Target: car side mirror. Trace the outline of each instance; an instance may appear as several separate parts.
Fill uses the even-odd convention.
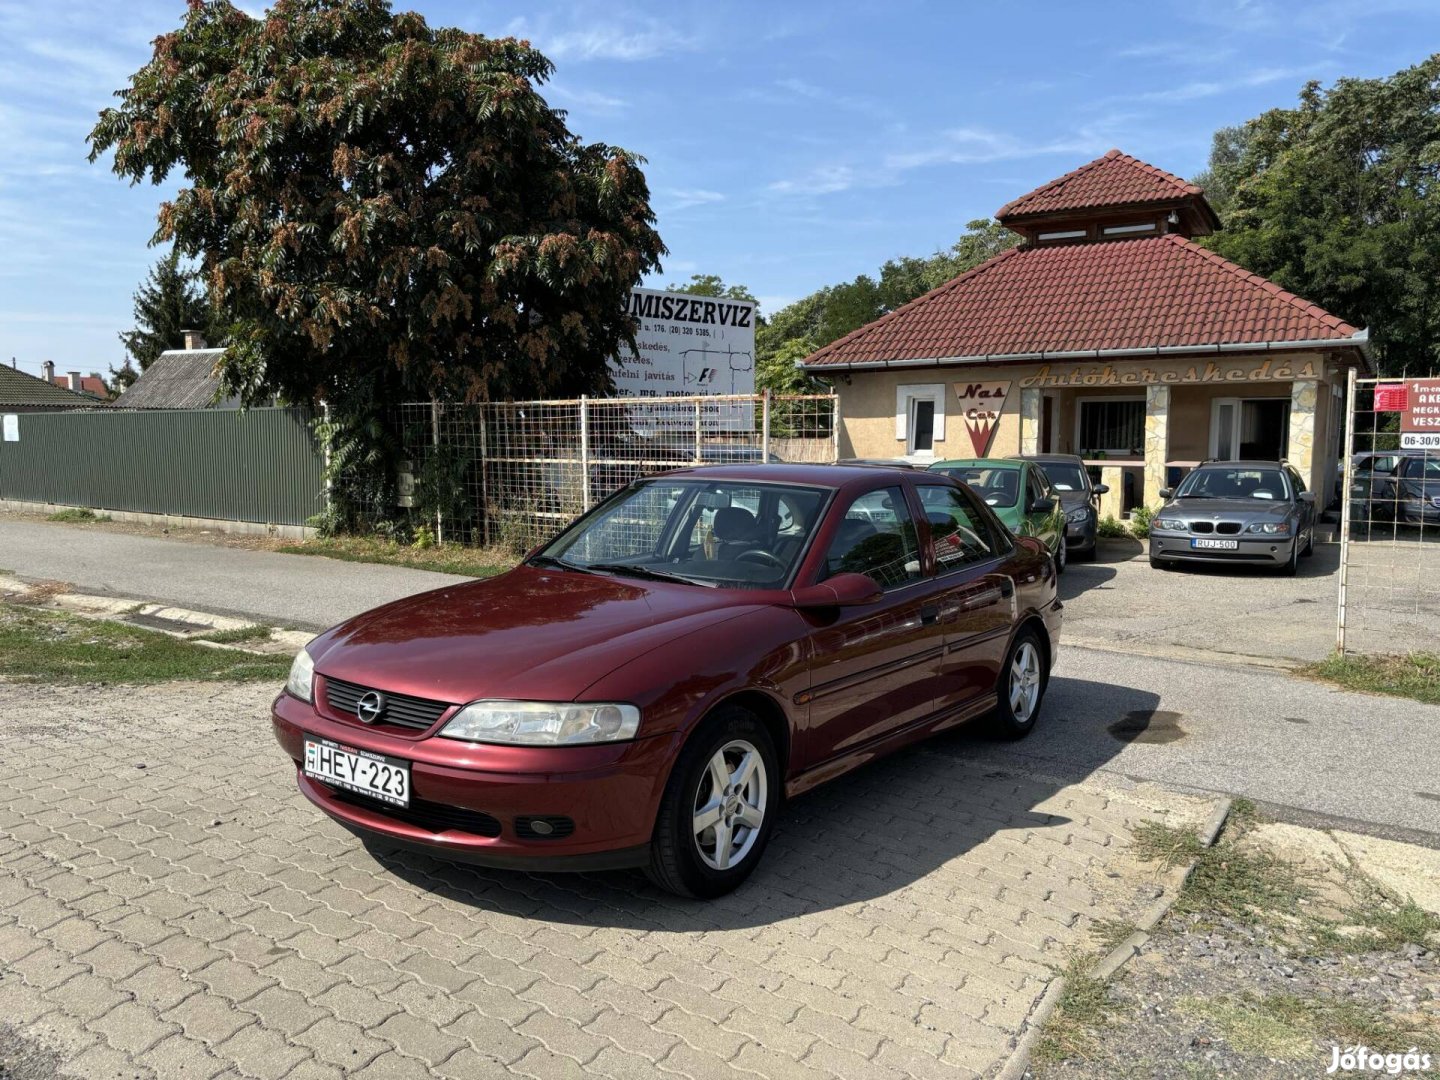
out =
[[[1173,489],[1167,487],[1159,490],[1158,494],[1161,499],[1168,500],[1173,497]]]
[[[883,595],[883,589],[871,578],[862,574],[850,572],[838,574],[820,583],[795,589],[791,593],[792,605],[799,609],[860,606],[877,602]]]
[[[1101,495],[1108,494],[1110,489],[1108,484],[1102,484],[1093,485],[1092,492],[1095,495]]]
[[[1311,503],[1315,503],[1315,493],[1308,491],[1299,493],[1299,498],[1302,502]]]
[[[1030,506],[1030,512],[1035,513],[1048,513],[1054,509],[1056,505],[1055,499],[1048,497],[1042,497],[1033,501]]]

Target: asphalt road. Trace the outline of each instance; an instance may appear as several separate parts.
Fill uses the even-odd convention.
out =
[[[283,626],[321,630],[366,609],[418,592],[468,580],[455,576],[399,567],[225,547],[81,527],[0,518],[0,568],[25,578],[62,580],[86,591],[128,598],[151,600],[213,613],[252,616]]]
[[[1182,647],[1228,654],[1301,658],[1325,656],[1333,629],[1334,546],[1321,546],[1299,579],[1283,579],[1253,574],[1155,571],[1123,547],[1110,547],[1098,563],[1074,565],[1063,581],[1067,601],[1065,639],[1040,729],[1023,744],[997,746],[968,733],[935,745],[939,751],[1005,759],[1072,781],[1099,770],[1201,791],[1247,796],[1297,816],[1311,814],[1368,831],[1440,844],[1440,783],[1433,766],[1440,757],[1440,708],[1347,692],[1275,671],[1145,654]],[[230,548],[50,524],[0,520],[0,567],[25,577],[64,580],[85,589],[221,613],[246,614],[298,628],[321,628],[381,602],[463,579],[418,570]]]

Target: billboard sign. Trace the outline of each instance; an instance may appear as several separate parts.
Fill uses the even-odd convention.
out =
[[[1405,400],[1400,415],[1400,445],[1402,449],[1440,450],[1440,379],[1407,380]]]
[[[1011,387],[1011,381],[955,383],[954,387],[962,414],[962,418],[977,457],[985,457],[993,440],[996,428]]]
[[[628,313],[638,322],[635,351],[623,345],[612,366],[617,396],[667,398],[721,395],[752,395],[755,391],[755,336],[756,306],[754,302],[637,288],[631,292]],[[754,410],[718,404],[705,412],[705,427],[712,429],[733,429],[747,424]],[[659,409],[651,419],[661,427],[694,425],[693,413],[677,407],[673,419]]]

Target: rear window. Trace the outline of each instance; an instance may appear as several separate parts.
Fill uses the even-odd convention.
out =
[[[990,507],[1007,508],[1017,505],[1020,491],[1020,470],[1015,468],[983,467],[971,467],[948,468],[933,470],[968,484]]]

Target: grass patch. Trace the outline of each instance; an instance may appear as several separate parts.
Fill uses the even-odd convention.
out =
[[[1408,654],[1372,656],[1334,654],[1326,660],[1300,668],[1301,673],[1357,691],[1410,698],[1429,704],[1440,704],[1440,653],[1417,652]]]
[[[240,644],[270,641],[273,632],[271,627],[257,624],[233,629],[219,630],[197,636],[192,640],[200,640],[220,644]]]
[[[1094,965],[1094,958],[1077,956],[1071,959],[1063,973],[1065,986],[1057,1006],[1045,1024],[1042,1035],[1032,1052],[1032,1061],[1041,1065],[1053,1065],[1066,1060],[1082,1060],[1094,1053],[1098,1044],[1097,1031],[1113,1022],[1120,1009],[1109,997],[1105,982],[1091,977],[1088,972]]]
[[[1237,995],[1215,998],[1186,997],[1179,1002],[1182,1011],[1212,1022],[1228,1044],[1237,1051],[1283,1060],[1309,1060],[1315,1058],[1314,1042],[1369,1046],[1381,1052],[1402,1051],[1434,1034],[1408,1026],[1390,1017],[1377,1008],[1335,998],[1304,998],[1291,994],[1260,995],[1248,992]]]
[[[422,547],[402,545],[389,541],[367,537],[333,537],[315,539],[280,546],[276,550],[289,554],[322,556],[345,561],[379,563],[479,578],[494,576],[513,567],[517,560],[509,553],[448,543]]]
[[[1092,933],[1103,952],[1107,954],[1122,942],[1138,931],[1138,927],[1132,921],[1121,919],[1100,919],[1092,923]]]
[[[289,656],[259,656],[233,650],[210,648],[132,626],[7,605],[0,605],[0,677],[12,681],[41,681],[60,684],[139,684],[178,680],[283,682],[290,667]]]
[[[1142,822],[1134,831],[1132,847],[1138,857],[1145,861],[1156,861],[1169,868],[1185,864],[1198,856],[1204,849],[1199,839],[1191,829],[1173,827],[1157,822]]]
[[[46,520],[50,522],[65,523],[80,523],[107,522],[111,520],[109,516],[103,514],[97,515],[93,510],[86,508],[68,508],[48,515]]]

